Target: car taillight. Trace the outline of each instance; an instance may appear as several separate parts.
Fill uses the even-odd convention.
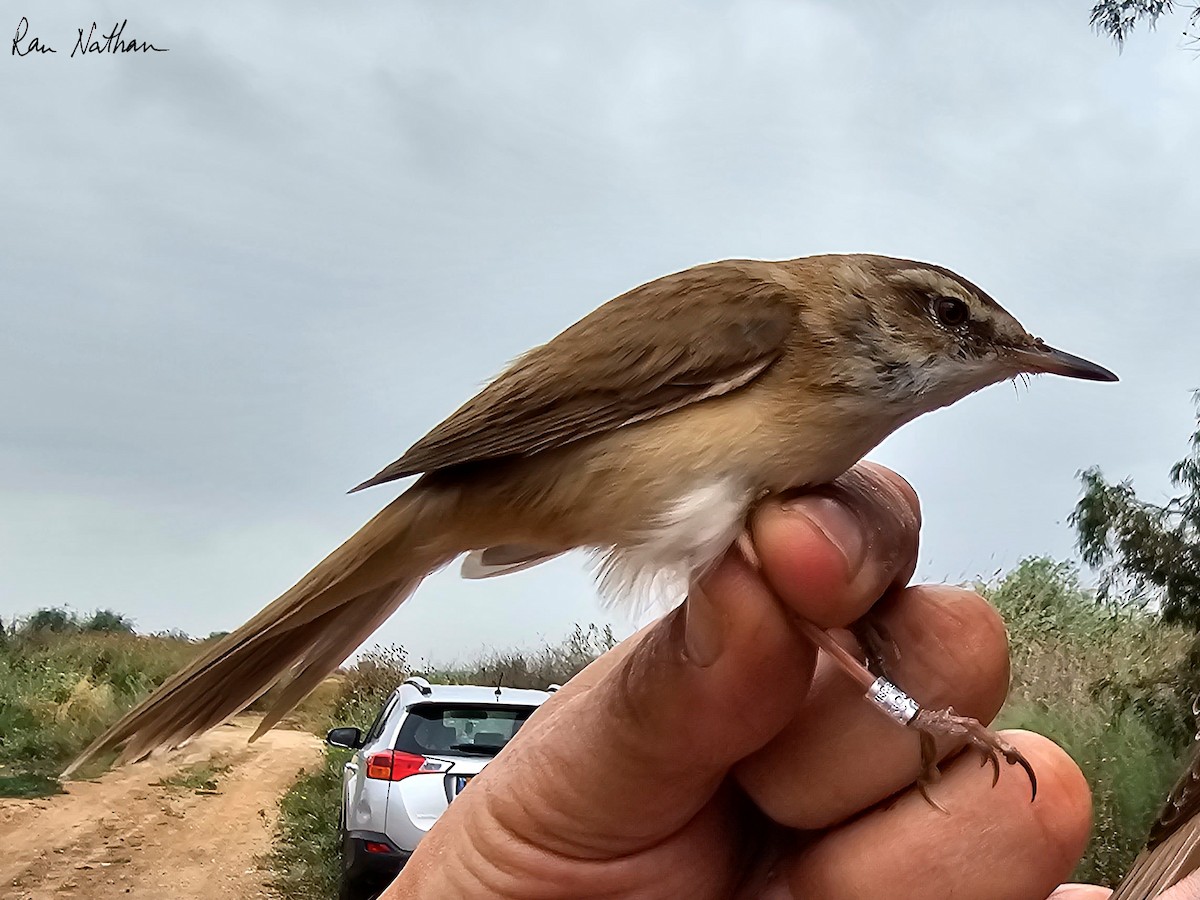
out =
[[[414,774],[443,772],[449,769],[453,763],[443,760],[429,759],[422,756],[401,751],[384,751],[370,755],[367,759],[366,777],[373,779],[399,781]]]

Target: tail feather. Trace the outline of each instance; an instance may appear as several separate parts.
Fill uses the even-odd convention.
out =
[[[158,748],[174,746],[229,719],[282,680],[287,684],[255,734],[255,738],[276,723],[376,630],[432,571],[447,562],[460,552],[427,533],[429,505],[419,490],[411,490],[394,501],[294,586],[163,684],[92,743],[63,773],[67,777],[91,758],[123,746],[117,763],[141,759]]]
[[[301,665],[291,676],[250,739],[253,742],[275,725],[350,655],[345,648],[358,648],[407,599],[419,582],[388,585],[379,590],[355,600],[353,616],[340,615],[325,622],[321,620],[321,637],[306,654]]]
[[[1144,850],[1109,900],[1151,900],[1196,870],[1200,864],[1200,823],[1194,820],[1186,823],[1165,840],[1151,849]]]

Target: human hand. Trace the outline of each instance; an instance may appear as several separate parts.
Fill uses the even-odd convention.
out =
[[[953,758],[929,793],[947,812],[930,807],[911,786],[920,768],[917,737],[864,703],[858,690],[789,624],[797,613],[825,627],[845,626],[871,610],[901,651],[889,674],[920,702],[990,721],[1004,700],[1009,674],[1005,630],[997,614],[976,594],[950,586],[905,586],[915,567],[919,511],[912,488],[886,469],[863,463],[823,492],[765,504],[751,520],[761,576],[733,552],[694,588],[686,604],[601,657],[550,699],[441,817],[383,899],[758,898],[765,900],[970,897],[974,900],[1044,900],[1071,870],[1084,848],[1090,825],[1090,793],[1078,768],[1060,748],[1036,734],[1008,733],[1036,769],[1040,789],[1033,803],[1024,771],[1005,768],[997,785],[972,751]],[[1084,895],[1058,893],[1054,900],[1084,900]]]
[[[1109,889],[1097,886],[1078,884],[1064,884],[1057,889],[1048,900],[1106,900],[1112,893]]]

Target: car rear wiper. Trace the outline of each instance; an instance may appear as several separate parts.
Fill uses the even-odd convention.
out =
[[[450,749],[456,751],[470,754],[494,756],[498,753],[501,747],[492,745],[479,745],[471,743],[464,744],[463,743],[451,745]]]

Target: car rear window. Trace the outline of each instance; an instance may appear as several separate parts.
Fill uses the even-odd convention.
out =
[[[412,706],[399,732],[395,749],[420,755],[454,754],[493,756],[512,738],[534,710],[530,707],[425,703]]]

